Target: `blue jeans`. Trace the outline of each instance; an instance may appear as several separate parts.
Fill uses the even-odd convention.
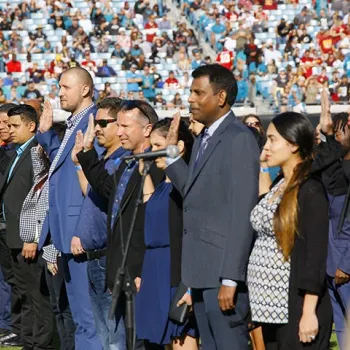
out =
[[[112,296],[110,292],[106,287],[105,281],[106,279],[106,257],[103,257],[98,260],[94,260],[88,261],[88,266],[89,292],[90,294],[97,332],[103,343],[104,350],[126,350],[126,345],[125,330],[121,310],[117,307],[115,318],[114,320],[109,320],[108,315],[112,301]]]
[[[11,330],[11,288],[5,280],[0,265],[0,328]]]

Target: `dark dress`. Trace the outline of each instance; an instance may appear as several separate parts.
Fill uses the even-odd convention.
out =
[[[153,194],[147,203],[145,213],[145,243],[147,248],[145,253],[142,274],[142,280],[140,290],[136,297],[136,330],[138,339],[143,339],[153,343],[165,345],[171,343],[172,339],[187,334],[194,336],[195,332],[187,322],[183,325],[179,325],[171,321],[168,317],[171,301],[177,288],[171,286],[171,259],[169,225],[169,196],[172,190],[172,184],[164,181],[158,185],[158,186]]]

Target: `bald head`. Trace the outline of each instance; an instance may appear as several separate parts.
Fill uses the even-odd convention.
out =
[[[75,67],[69,69],[62,73],[59,83],[60,87],[59,95],[62,109],[75,115],[85,108],[89,106],[92,102],[93,88],[93,82],[91,77],[89,73],[84,69],[79,67]]]
[[[68,69],[62,73],[61,77],[61,79],[63,75],[67,75],[71,78],[75,79],[75,82],[78,83],[86,85],[89,87],[91,92],[91,96],[92,96],[93,88],[93,82],[92,78],[90,74],[86,69],[79,67],[74,67]]]

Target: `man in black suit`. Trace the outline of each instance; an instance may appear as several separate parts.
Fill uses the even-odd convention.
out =
[[[106,273],[107,285],[111,291],[114,285],[117,270],[121,265],[126,240],[130,227],[141,182],[141,178],[138,167],[138,162],[132,161],[122,163],[115,174],[111,175],[105,170],[103,160],[99,161],[97,153],[91,141],[90,146],[85,147],[85,152],[80,152],[77,156],[87,179],[93,189],[105,198],[109,198],[109,203],[107,224],[108,236],[106,253],[107,261],[107,268]],[[152,127],[158,120],[158,116],[152,107],[144,101],[135,100],[122,103],[117,116],[118,134],[123,148],[130,151],[134,154],[145,152],[151,147],[149,139]],[[144,253],[145,249],[143,233],[144,219],[144,208],[140,207],[138,212],[131,242],[131,246],[126,263],[131,278],[138,283],[140,279]],[[165,174],[152,165],[150,172],[153,183],[157,186]]]
[[[11,287],[13,279],[13,276],[11,264],[10,251],[6,243],[6,224],[3,217],[1,205],[0,208],[0,303],[1,307],[0,314],[0,341],[14,337],[20,330],[20,304],[16,293],[11,293]],[[7,112],[17,105],[9,103],[0,106],[0,134],[1,148],[9,155],[13,152],[9,130]],[[0,189],[4,180],[3,175],[0,172]]]
[[[31,148],[37,144],[34,138],[37,126],[37,114],[34,108],[28,105],[22,105],[11,108],[8,112],[10,134],[12,142],[16,147],[16,152],[9,157],[4,150],[0,149],[0,170],[4,177],[4,181],[0,191],[2,209],[6,225],[6,238],[7,244],[10,249],[12,267],[14,278],[14,286],[19,296],[21,304],[21,333],[15,337],[3,341],[0,345],[9,346],[24,345],[24,349],[53,349],[52,344],[53,340],[54,320],[50,305],[49,296],[44,280],[44,264],[40,264],[36,243],[23,243],[19,234],[19,220],[23,203],[33,184],[33,169],[31,155]]]

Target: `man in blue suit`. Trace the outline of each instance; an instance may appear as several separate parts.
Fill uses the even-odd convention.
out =
[[[93,88],[93,82],[91,76],[85,69],[76,67],[69,69],[62,74],[59,83],[60,87],[59,96],[62,109],[72,113],[67,120],[67,127],[62,143],[52,128],[53,118],[52,108],[48,102],[45,103],[38,134],[37,139],[48,155],[53,160],[50,168],[48,185],[49,195],[49,212],[44,223],[39,245],[39,250],[47,240],[49,234],[54,245],[61,253],[61,260],[65,275],[65,280],[68,297],[74,321],[77,326],[75,335],[76,349],[93,350],[103,349],[96,332],[94,320],[88,289],[87,264],[84,258],[74,257],[71,253],[71,242],[81,210],[84,198],[76,174],[75,166],[70,157],[71,151],[75,143],[75,137],[78,130],[84,131],[88,125],[89,114],[96,115],[96,107],[92,100]]]

